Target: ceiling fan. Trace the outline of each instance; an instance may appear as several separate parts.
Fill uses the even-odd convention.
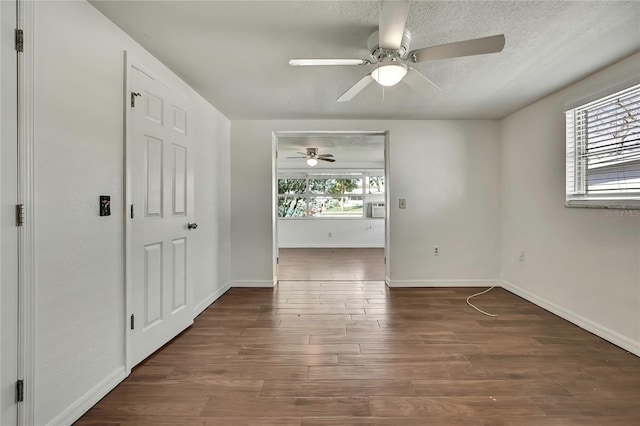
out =
[[[301,157],[286,157],[289,159],[306,158],[306,162],[309,166],[313,167],[317,165],[319,160],[320,160],[332,163],[335,162],[334,156],[331,154],[326,154],[318,155],[318,148],[306,148],[306,153],[298,152],[300,154],[305,156]]]
[[[382,86],[392,86],[402,81],[423,95],[428,97],[434,88],[441,90],[438,86],[422,74],[406,64],[451,58],[501,52],[504,48],[505,38],[503,34],[427,47],[410,51],[409,46],[411,39],[411,33],[405,26],[409,9],[409,1],[382,0],[379,15],[379,30],[371,34],[367,42],[371,59],[290,59],[289,65],[298,66],[360,65],[358,66],[377,65],[374,69],[356,83],[337,99],[338,103],[351,100],[374,80]]]

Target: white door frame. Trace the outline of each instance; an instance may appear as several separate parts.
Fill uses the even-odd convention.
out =
[[[124,172],[123,233],[124,248],[123,253],[124,277],[124,302],[126,319],[125,324],[125,343],[124,341],[126,375],[128,376],[135,365],[132,359],[132,341],[134,337],[131,332],[131,316],[135,309],[133,302],[133,283],[131,263],[132,244],[132,224],[130,207],[133,203],[132,198],[133,193],[131,164],[128,159],[131,158],[131,147],[129,142],[133,140],[131,135],[132,111],[130,107],[132,88],[132,71],[135,69],[170,88],[173,87],[140,61],[125,50],[124,55],[124,91],[123,96],[124,104],[124,144],[123,148],[124,156]],[[193,305],[192,295],[188,292],[187,305],[192,312]],[[193,215],[194,205],[188,204],[189,215]],[[188,203],[194,203],[194,199]],[[192,322],[194,317],[192,313]]]
[[[125,81],[123,97],[124,115],[124,127],[125,131],[123,148],[124,152],[124,177],[123,229],[124,251],[123,255],[124,275],[124,298],[125,314],[126,318],[125,323],[125,340],[124,344],[125,350],[125,363],[126,375],[128,376],[135,365],[131,359],[132,336],[130,332],[130,317],[134,309],[133,303],[132,290],[133,283],[130,262],[130,256],[132,244],[131,237],[131,228],[132,224],[130,220],[131,214],[130,207],[132,204],[132,181],[131,177],[132,173],[128,159],[131,157],[129,142],[132,140],[131,135],[131,122],[132,111],[129,105],[132,88],[131,75],[132,67],[148,75],[152,78],[161,81],[163,81],[143,65],[126,50],[124,54],[125,63],[124,76]]]
[[[124,343],[126,376],[128,376],[135,365],[132,360],[132,338],[130,318],[134,309],[132,293],[133,289],[133,283],[130,263],[130,255],[132,249],[131,232],[131,214],[130,207],[132,203],[132,170],[128,159],[131,158],[131,148],[129,143],[132,139],[131,134],[132,110],[129,106],[131,101],[130,95],[132,91],[132,69],[136,69],[154,79],[162,82],[163,80],[153,73],[125,49],[124,54],[124,79],[125,83],[123,96],[124,118],[124,127],[125,131],[123,143],[124,161],[124,172],[123,233],[124,248],[123,253],[124,279],[125,331],[124,329],[125,339]]]
[[[125,131],[123,143],[124,183],[123,222],[123,236],[124,246],[123,255],[124,279],[125,330],[124,331],[125,339],[124,343],[125,359],[125,368],[127,377],[131,372],[132,366],[131,355],[131,347],[130,322],[128,320],[133,310],[132,295],[132,286],[131,269],[129,266],[129,253],[131,253],[131,235],[130,210],[132,193],[131,172],[128,160],[131,156],[129,145],[131,138],[131,109],[127,104],[131,91],[131,69],[134,63],[138,64],[126,50],[124,53],[124,79],[125,83],[123,96],[124,116],[124,127]]]
[[[272,252],[273,278],[275,287],[278,281],[277,275],[279,255],[278,232],[278,170],[277,163],[278,149],[278,137],[282,135],[314,135],[325,134],[348,135],[385,135],[384,148],[385,196],[385,217],[384,221],[385,227],[384,257],[385,261],[385,282],[388,286],[390,278],[390,263],[388,259],[390,258],[390,202],[391,198],[390,193],[389,177],[390,173],[389,145],[390,141],[390,132],[387,131],[322,131],[287,130],[289,131],[274,131],[272,135]]]
[[[35,413],[34,397],[35,379],[35,257],[34,253],[35,241],[34,216],[35,212],[34,175],[34,39],[35,30],[34,25],[35,1],[17,0],[18,10],[18,25],[24,32],[24,51],[18,55],[18,203],[25,205],[25,214],[24,225],[19,228],[19,311],[18,374],[24,381],[24,401],[18,405],[18,425],[29,425],[34,423]]]
[[[384,154],[385,189],[385,217],[384,221],[385,225],[385,244],[384,251],[385,273],[385,282],[387,286],[389,286],[391,273],[390,272],[391,232],[390,220],[391,212],[391,205],[390,164],[390,131],[385,131]]]
[[[279,250],[277,237],[278,233],[278,173],[277,166],[278,162],[277,159],[278,153],[277,149],[278,145],[278,136],[277,132],[272,132],[272,198],[271,196],[272,203],[272,215],[272,236],[273,234],[272,242],[273,286],[277,286],[278,279]]]
[[[18,82],[17,69],[17,53],[14,48],[14,31],[17,26],[17,0],[0,2],[0,16],[2,24],[0,38],[2,44],[0,48],[1,56],[0,60],[2,80],[0,87],[1,112],[0,123],[1,134],[0,159],[0,191],[1,195],[0,256],[0,280],[2,284],[0,290],[0,335],[2,342],[0,354],[0,383],[2,387],[0,394],[0,424],[15,424],[18,420],[18,404],[15,400],[14,391],[16,380],[21,378],[18,371],[19,359],[18,349],[19,339],[19,232],[16,222],[15,206],[18,202],[18,126],[17,93]]]

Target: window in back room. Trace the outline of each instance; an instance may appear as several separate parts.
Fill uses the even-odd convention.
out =
[[[640,208],[640,85],[636,85],[566,111],[567,150],[566,167],[566,205],[572,207]]]

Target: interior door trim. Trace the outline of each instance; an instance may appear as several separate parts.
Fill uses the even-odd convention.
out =
[[[35,413],[34,397],[35,379],[35,257],[34,253],[35,241],[34,215],[35,211],[34,176],[34,108],[35,104],[34,93],[34,58],[35,12],[36,2],[21,0],[17,0],[17,25],[24,31],[24,51],[18,54],[18,203],[25,204],[26,212],[23,226],[18,228],[19,259],[18,272],[19,277],[18,288],[19,307],[18,376],[24,380],[24,401],[18,404],[18,425],[34,425]]]
[[[132,281],[130,263],[129,259],[131,251],[131,235],[130,208],[133,215],[133,208],[131,208],[132,198],[131,168],[129,162],[131,155],[129,145],[131,138],[131,116],[132,112],[129,103],[132,84],[132,70],[137,69],[147,74],[143,67],[134,59],[128,51],[124,51],[124,78],[125,82],[123,95],[124,117],[124,126],[125,132],[123,140],[124,164],[123,168],[124,172],[123,180],[124,184],[123,223],[123,237],[124,245],[123,249],[124,283],[125,328],[124,332],[125,338],[124,345],[125,365],[126,375],[129,375],[133,366],[131,359],[131,341],[132,337],[129,331],[129,321],[126,320],[131,316],[133,311],[132,292]]]
[[[133,212],[131,208],[132,202],[132,172],[129,160],[132,153],[128,142],[132,140],[131,134],[132,110],[130,104],[130,94],[132,90],[132,70],[138,70],[152,79],[162,81],[142,64],[129,52],[124,50],[124,83],[123,102],[124,126],[123,149],[124,154],[123,161],[124,165],[123,170],[124,194],[122,207],[123,211],[123,255],[124,274],[123,278],[124,290],[125,323],[124,336],[124,350],[125,370],[127,377],[135,365],[132,359],[132,336],[130,332],[130,319],[134,310],[132,292],[132,274],[130,264],[130,256],[132,244],[131,239],[131,216]]]
[[[132,91],[132,71],[136,70],[141,72],[150,78],[163,84],[168,87],[172,87],[167,82],[153,72],[129,52],[124,50],[124,67],[123,104],[124,126],[123,149],[124,154],[123,161],[124,165],[123,170],[124,193],[122,206],[123,210],[123,260],[124,270],[123,274],[125,318],[124,341],[124,350],[125,370],[127,377],[130,373],[135,364],[132,358],[133,337],[130,331],[130,318],[134,311],[133,300],[133,288],[132,269],[130,265],[130,255],[132,248],[131,226],[132,182],[132,171],[129,162],[131,151],[129,144],[132,139],[131,133],[132,113],[130,95]],[[136,206],[136,214],[140,211],[141,206]],[[180,91],[180,96],[184,96]]]
[[[385,216],[384,223],[385,227],[384,234],[384,255],[385,263],[384,267],[385,275],[384,281],[388,287],[391,273],[390,263],[391,243],[390,210],[391,203],[390,168],[390,130],[317,130],[313,131],[305,130],[290,130],[280,130],[272,132],[272,192],[271,196],[272,232],[272,268],[273,282],[274,288],[278,283],[278,279],[277,275],[278,271],[279,253],[278,230],[278,176],[278,137],[283,136],[292,135],[299,136],[336,135],[334,136],[363,135],[384,135],[384,162],[385,184]]]

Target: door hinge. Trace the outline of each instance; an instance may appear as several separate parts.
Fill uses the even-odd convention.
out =
[[[25,213],[25,208],[24,204],[17,204],[16,207],[16,226],[20,227],[24,225]]]
[[[130,328],[132,331],[135,327],[135,318],[134,314],[131,314],[130,319]]]
[[[16,385],[16,402],[23,402],[24,398],[24,381],[22,380],[17,380]]]
[[[133,219],[134,217],[134,204],[131,204],[130,209],[130,218]]]
[[[15,29],[15,50],[18,52],[23,52],[24,48],[24,34],[22,29]]]
[[[279,257],[277,257],[276,260],[276,264],[279,264]]]
[[[131,106],[132,108],[135,107],[135,97],[140,96],[142,95],[138,92],[131,92]]]
[[[386,266],[387,260],[386,255],[384,258],[384,263]]]

